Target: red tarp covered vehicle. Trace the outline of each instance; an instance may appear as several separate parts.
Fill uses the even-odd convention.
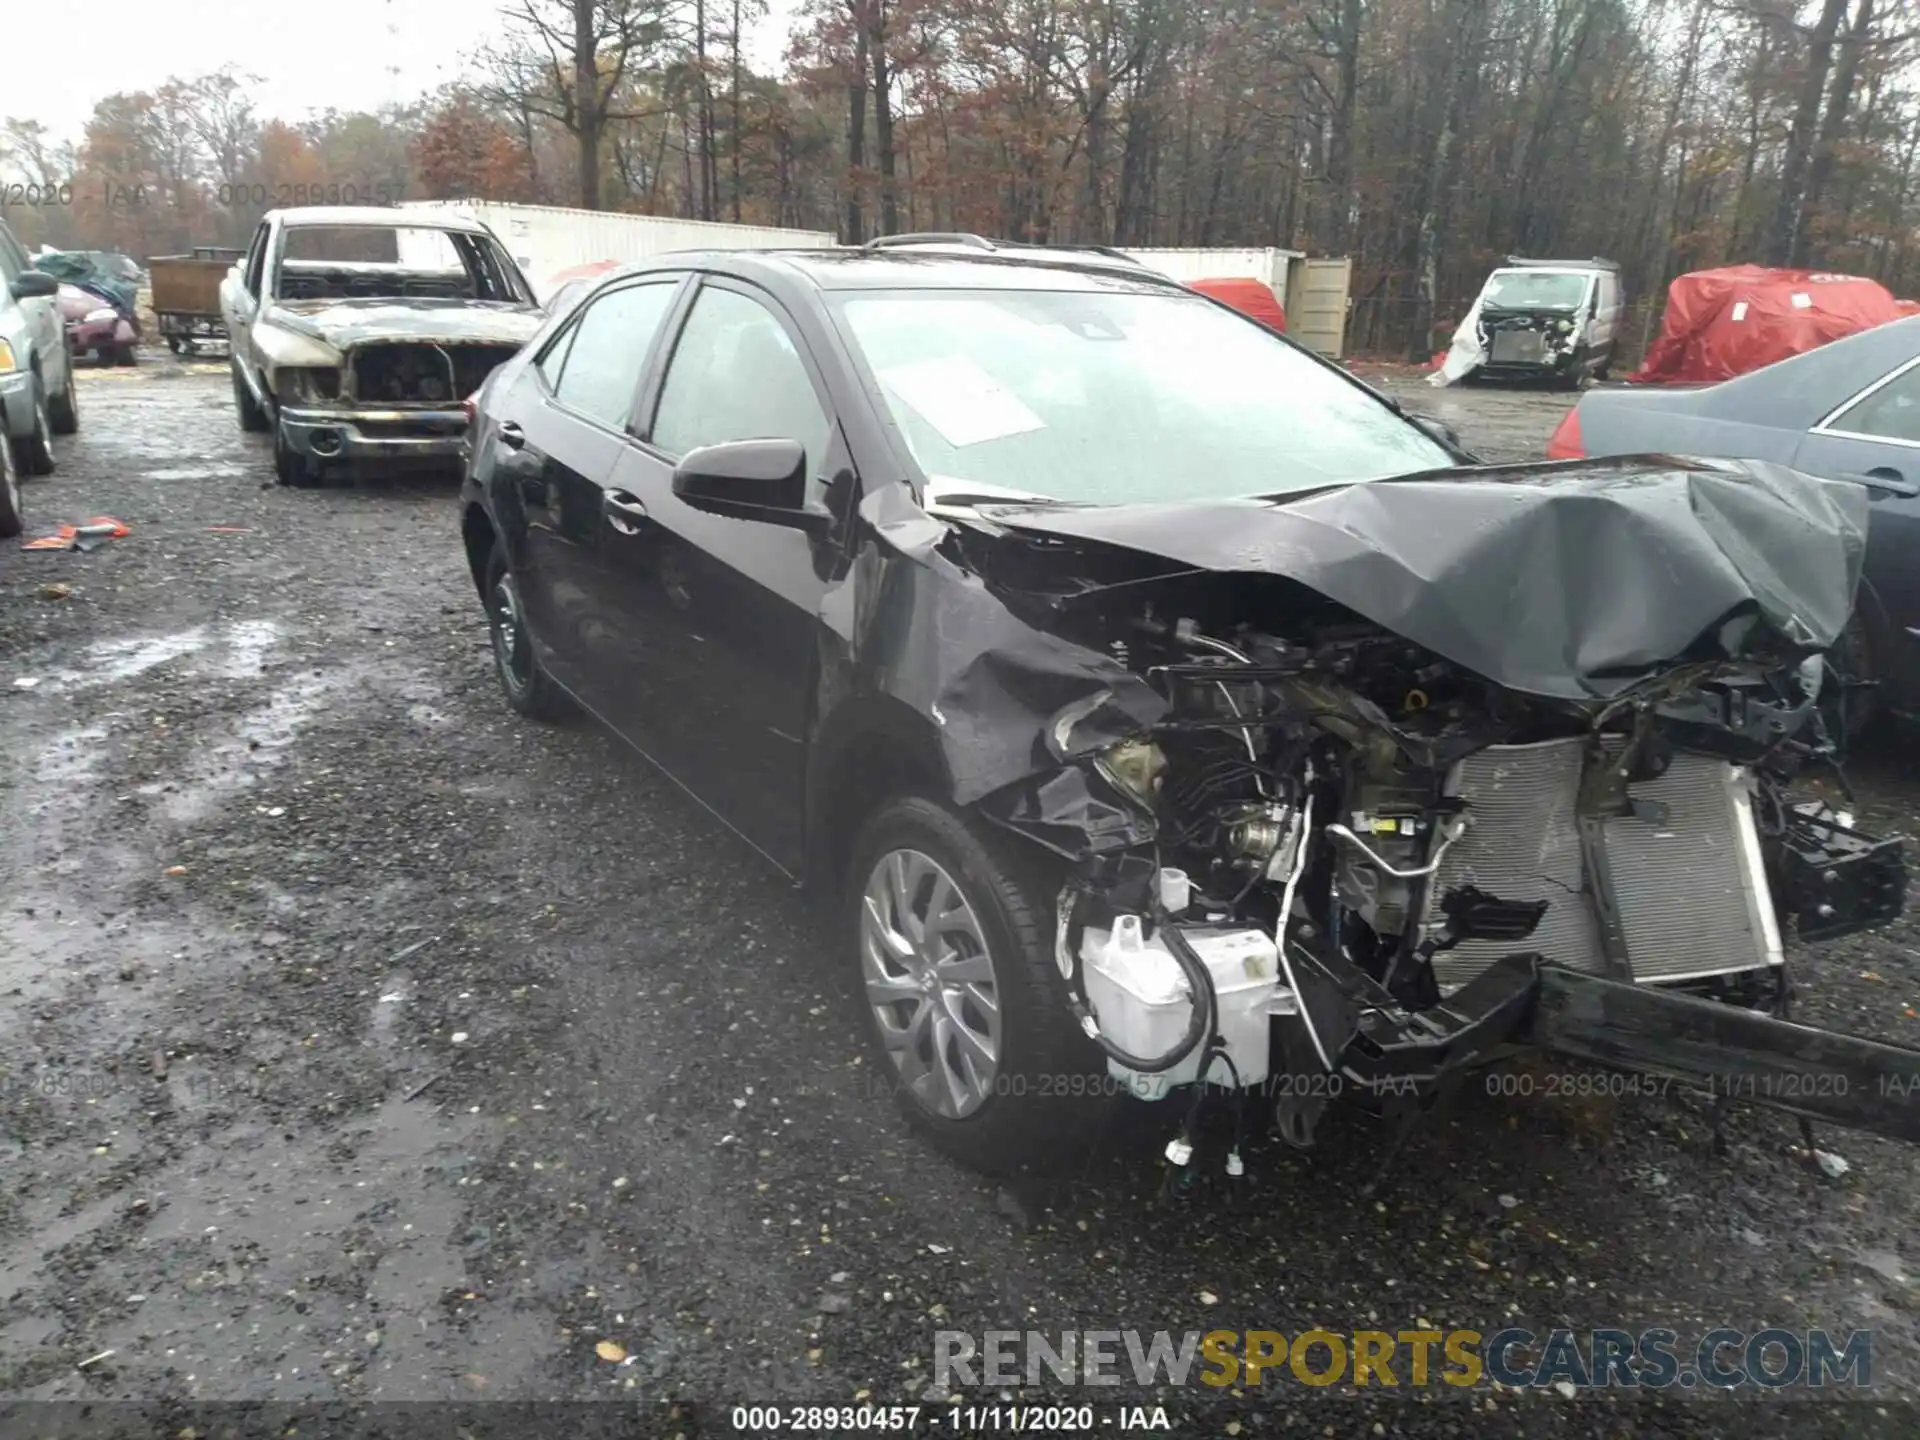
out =
[[[1672,282],[1660,333],[1639,370],[1626,378],[1632,383],[1710,383],[1730,378],[1902,316],[1899,305],[1884,287],[1863,277],[1743,265],[1686,274]]]
[[[1188,288],[1209,296],[1282,333],[1287,329],[1284,309],[1271,287],[1257,279],[1249,277],[1202,278],[1188,282]]]

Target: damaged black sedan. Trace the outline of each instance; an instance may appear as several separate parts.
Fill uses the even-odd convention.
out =
[[[997,245],[964,237],[822,252],[668,256],[609,278],[493,375],[478,400],[462,531],[507,701],[530,716],[582,705],[633,744],[782,870],[844,896],[845,964],[862,985],[878,1060],[909,1118],[954,1155],[996,1169],[1048,1151],[1114,1088],[1166,1105],[1179,1164],[1202,1100],[1263,1101],[1287,1140],[1307,1145],[1328,1103],[1356,1103],[1404,1125],[1477,1065],[1527,1044],[1700,1085],[1746,1075],[1745,1096],[1814,1118],[1919,1140],[1920,1054],[1791,1023],[1786,946],[1854,932],[1898,915],[1906,885],[1902,844],[1857,830],[1820,716],[1824,653],[1848,622],[1868,523],[1865,491],[1772,466],[1643,459],[1484,468],[1372,390],[1280,336],[1117,256]]]

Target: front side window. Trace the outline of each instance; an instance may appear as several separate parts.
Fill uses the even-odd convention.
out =
[[[795,345],[781,321],[762,303],[729,289],[703,288],[674,349],[652,430],[651,442],[670,455],[680,456],[702,446],[747,439],[792,439],[804,446],[810,473],[818,473],[831,435],[831,420],[820,402]]]
[[[559,349],[549,354],[541,369],[558,359],[557,401],[565,407],[615,430],[625,428],[648,352],[674,301],[677,279],[617,289],[592,301]]]
[[[848,295],[836,302],[846,338],[864,360],[914,460],[936,491],[1007,492],[1081,503],[1147,503],[1263,496],[1454,466],[1454,456],[1376,397],[1263,327],[1192,295],[1156,288],[1088,291],[879,290]]]
[[[1920,444],[1920,362],[1916,362],[1834,420],[1829,428],[1855,434]]]
[[[243,284],[246,291],[257,299],[260,292],[270,225],[264,222],[256,230],[246,262]]]

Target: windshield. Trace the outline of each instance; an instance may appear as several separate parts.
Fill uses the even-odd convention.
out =
[[[1442,446],[1365,391],[1258,325],[1197,297],[1180,293],[920,290],[859,292],[838,301],[847,339],[864,358],[916,464],[940,492],[1021,495],[1084,503],[1143,503],[1272,495],[1451,466],[1458,463]]]
[[[510,262],[488,236],[421,225],[287,225],[282,240],[275,298],[291,300],[446,298],[526,303],[526,297]]]
[[[1585,301],[1592,278],[1588,274],[1532,270],[1495,271],[1489,279],[1482,297],[1483,308],[1573,311]]]

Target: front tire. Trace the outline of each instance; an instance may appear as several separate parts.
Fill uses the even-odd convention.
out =
[[[854,951],[879,1071],[910,1124],[942,1151],[976,1170],[995,1174],[1084,1152],[1113,1091],[1096,1050],[1074,1023],[1053,953],[1055,885],[1044,861],[930,799],[905,795],[886,804],[869,819],[854,845],[845,899],[847,939]]]
[[[1830,738],[1837,739],[1847,752],[1866,738],[1880,715],[1880,704],[1875,669],[1866,616],[1857,608],[1842,633],[1827,655],[1827,675],[1820,701]]]
[[[265,433],[272,427],[264,411],[255,399],[242,376],[237,359],[230,364],[237,420],[242,431],[253,433]]]
[[[279,485],[306,488],[318,483],[314,462],[294,448],[283,425],[273,421],[275,472]]]
[[[503,548],[496,543],[489,557],[484,582],[489,627],[496,672],[508,705],[518,713],[537,720],[554,720],[563,717],[573,708],[565,692],[548,676],[535,651],[519,601],[517,585]]]

